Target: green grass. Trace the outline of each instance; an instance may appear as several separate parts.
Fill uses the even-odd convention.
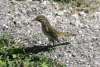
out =
[[[57,63],[56,59],[52,60],[54,59],[48,58],[45,56],[39,53],[35,54],[33,54],[31,50],[30,51],[30,47],[29,49],[24,48],[20,48],[18,45],[13,42],[12,43],[8,37],[5,37],[5,33],[3,33],[3,37],[1,38],[0,39],[0,67],[64,67],[66,66],[59,64],[61,63]]]
[[[72,7],[74,9],[70,10],[71,13],[73,14],[73,13],[75,13],[75,12],[81,12],[82,11],[86,12],[87,15],[89,15],[90,14],[91,15],[91,13],[98,12],[99,11],[100,12],[100,10],[97,9],[100,8],[99,6],[100,6],[100,1],[97,0],[53,0],[59,4],[59,6],[60,7],[59,10],[61,10],[62,9],[63,10],[64,7]],[[63,7],[63,6],[65,6]],[[62,5],[62,6],[61,6]]]

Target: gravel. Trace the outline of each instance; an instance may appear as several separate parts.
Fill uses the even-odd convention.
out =
[[[88,15],[84,12],[79,12],[81,13],[75,12],[73,15],[70,11],[74,8],[71,7],[67,8],[66,6],[60,5],[54,2],[45,1],[43,2],[34,1],[26,2],[16,1],[12,2],[3,0],[0,2],[0,9],[1,7],[0,14],[0,37],[4,36],[2,34],[2,32],[8,33],[7,34],[8,37],[13,37],[13,38],[17,44],[18,42],[19,46],[21,46],[25,45],[26,47],[41,46],[47,47],[48,43],[49,45],[49,41],[48,39],[43,33],[41,29],[41,25],[39,22],[33,21],[36,17],[37,16],[42,14],[43,15],[49,20],[51,25],[57,30],[59,31],[71,33],[76,34],[76,36],[72,36],[68,37],[64,36],[59,37],[59,41],[62,43],[59,45],[51,46],[56,48],[52,48],[52,50],[48,51],[43,51],[39,52],[49,57],[54,59],[58,59],[58,62],[62,62],[61,63],[66,65],[66,67],[100,67],[100,12],[95,12],[91,14]],[[60,6],[64,6],[62,10],[58,10],[60,9]],[[65,43],[68,42],[69,42],[69,44]],[[57,41],[56,44],[58,44]],[[99,7],[98,9],[100,9]]]

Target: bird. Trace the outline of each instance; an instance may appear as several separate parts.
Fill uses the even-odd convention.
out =
[[[60,45],[60,40],[59,42],[58,37],[66,35],[64,36],[75,36],[75,34],[71,34],[63,32],[60,32],[54,29],[51,25],[47,18],[43,15],[41,15],[37,16],[34,20],[40,22],[42,26],[41,25],[42,29],[42,30],[44,34],[45,35],[49,38],[50,38],[51,41],[53,41],[53,46],[54,44],[54,40],[58,42]]]

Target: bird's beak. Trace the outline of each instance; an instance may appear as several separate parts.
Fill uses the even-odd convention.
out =
[[[37,24],[38,23],[36,19],[36,18],[32,20],[33,22]]]

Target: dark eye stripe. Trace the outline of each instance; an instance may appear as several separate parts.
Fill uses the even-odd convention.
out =
[[[38,18],[41,19],[43,18]]]

